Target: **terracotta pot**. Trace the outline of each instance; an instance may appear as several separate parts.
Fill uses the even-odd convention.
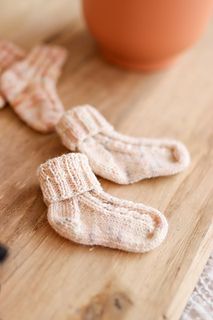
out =
[[[90,31],[96,40],[104,56],[109,60],[125,67],[136,69],[149,70],[162,68],[170,64],[177,56],[182,51],[193,44],[201,35],[213,11],[213,0],[83,0],[83,10]]]

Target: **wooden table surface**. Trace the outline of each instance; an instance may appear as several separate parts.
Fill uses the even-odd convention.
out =
[[[37,166],[46,160],[66,152],[56,134],[44,135],[35,132],[26,126],[19,120],[9,106],[0,112],[0,241],[6,243],[10,249],[10,255],[6,262],[0,266],[0,320],[117,320],[121,319],[144,320],[178,319],[210,253],[212,246],[213,172],[213,25],[211,21],[206,34],[196,46],[183,55],[171,69],[153,74],[144,75],[139,73],[122,70],[108,64],[99,56],[94,43],[88,34],[81,20],[77,14],[61,32],[49,32],[48,42],[63,45],[69,50],[69,57],[59,84],[59,93],[67,109],[73,106],[86,103],[95,105],[120,132],[134,136],[157,137],[170,137],[179,139],[187,145],[193,161],[187,171],[172,177],[152,179],[140,182],[130,186],[120,186],[100,179],[105,191],[122,198],[144,203],[157,208],[165,214],[169,222],[169,231],[167,239],[158,249],[146,254],[134,254],[98,247],[88,247],[74,244],[60,237],[49,225],[46,217],[47,209],[44,204],[36,175]]]

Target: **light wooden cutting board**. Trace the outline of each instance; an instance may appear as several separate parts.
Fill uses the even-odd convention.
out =
[[[212,248],[213,177],[213,23],[210,24],[208,31],[198,45],[181,57],[171,69],[153,74],[144,75],[119,69],[104,62],[99,55],[78,14],[78,9],[73,9],[72,18],[67,18],[66,27],[61,31],[61,22],[56,33],[54,19],[63,17],[61,11],[45,22],[44,33],[34,24],[29,24],[31,14],[33,19],[38,11],[28,11],[28,19],[23,20],[27,26],[14,34],[14,38],[27,47],[43,37],[51,43],[64,45],[69,51],[69,58],[59,83],[59,93],[67,109],[78,104],[89,103],[96,106],[116,128],[120,132],[134,136],[157,137],[170,137],[179,139],[187,145],[191,154],[192,162],[188,170],[175,176],[148,180],[129,186],[120,186],[101,179],[105,191],[122,198],[144,203],[157,208],[166,214],[170,225],[168,237],[161,247],[147,254],[134,254],[96,247],[91,248],[74,244],[60,237],[48,224],[46,217],[47,210],[43,202],[36,175],[37,166],[48,159],[66,152],[56,134],[42,135],[35,132],[23,124],[8,106],[0,112],[0,240],[10,247],[10,257],[0,268],[0,319],[5,320],[101,320],[162,320],[178,320]],[[13,38],[12,28],[8,34]],[[6,36],[6,29],[2,30]]]

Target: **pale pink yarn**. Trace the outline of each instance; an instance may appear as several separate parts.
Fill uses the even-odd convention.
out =
[[[185,146],[179,141],[168,139],[159,139],[135,138],[118,133],[113,128],[99,112],[95,108],[88,105],[72,108],[64,114],[57,125],[56,130],[61,138],[63,144],[71,151],[78,151],[87,155],[91,166],[94,172],[100,176],[120,184],[126,184],[133,183],[146,178],[156,177],[161,176],[172,175],[182,171],[187,167],[190,161],[190,156]]]
[[[48,220],[50,224],[60,235],[77,243],[88,245],[99,245],[123,250],[133,252],[147,252],[159,246],[166,237],[168,226],[166,219],[163,214],[157,210],[139,203],[118,199],[104,192],[90,167],[86,156],[78,153],[71,153],[48,161],[39,167],[38,174],[45,203],[48,205]]]

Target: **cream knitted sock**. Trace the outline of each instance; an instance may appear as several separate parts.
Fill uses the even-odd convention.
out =
[[[146,252],[153,249],[161,244],[167,233],[168,227],[166,219],[158,210],[148,207],[142,204],[137,204],[130,201],[121,200],[110,195],[104,192],[90,167],[86,156],[78,153],[72,153],[56,158],[50,160],[41,165],[38,170],[38,174],[45,203],[48,205],[48,219],[51,226],[62,236],[75,242],[87,245],[99,245],[134,252]]]
[[[3,40],[0,40],[0,77],[5,70],[11,67],[11,65],[20,60],[24,58],[25,54],[24,50],[23,50],[11,42]],[[0,93],[0,108],[3,108],[5,104],[5,100],[4,96]]]
[[[142,179],[160,176],[172,175],[185,169],[190,162],[190,158],[187,150],[183,144],[177,141],[168,139],[158,139],[136,138],[123,135],[116,132],[113,128],[97,110],[88,105],[73,108],[64,114],[56,127],[56,130],[60,136],[64,145],[69,149],[73,151],[77,150],[87,155],[91,166],[94,172],[98,175],[114,182],[122,184],[127,184],[136,182]]]
[[[56,91],[56,82],[60,74],[66,55],[66,50],[60,47],[43,45],[34,48],[28,56],[22,61],[15,64],[2,75],[1,80],[1,87],[2,91],[12,106],[15,111],[20,117],[24,121],[31,127],[36,130],[42,132],[48,132],[53,130],[56,124],[63,113],[64,109]]]

